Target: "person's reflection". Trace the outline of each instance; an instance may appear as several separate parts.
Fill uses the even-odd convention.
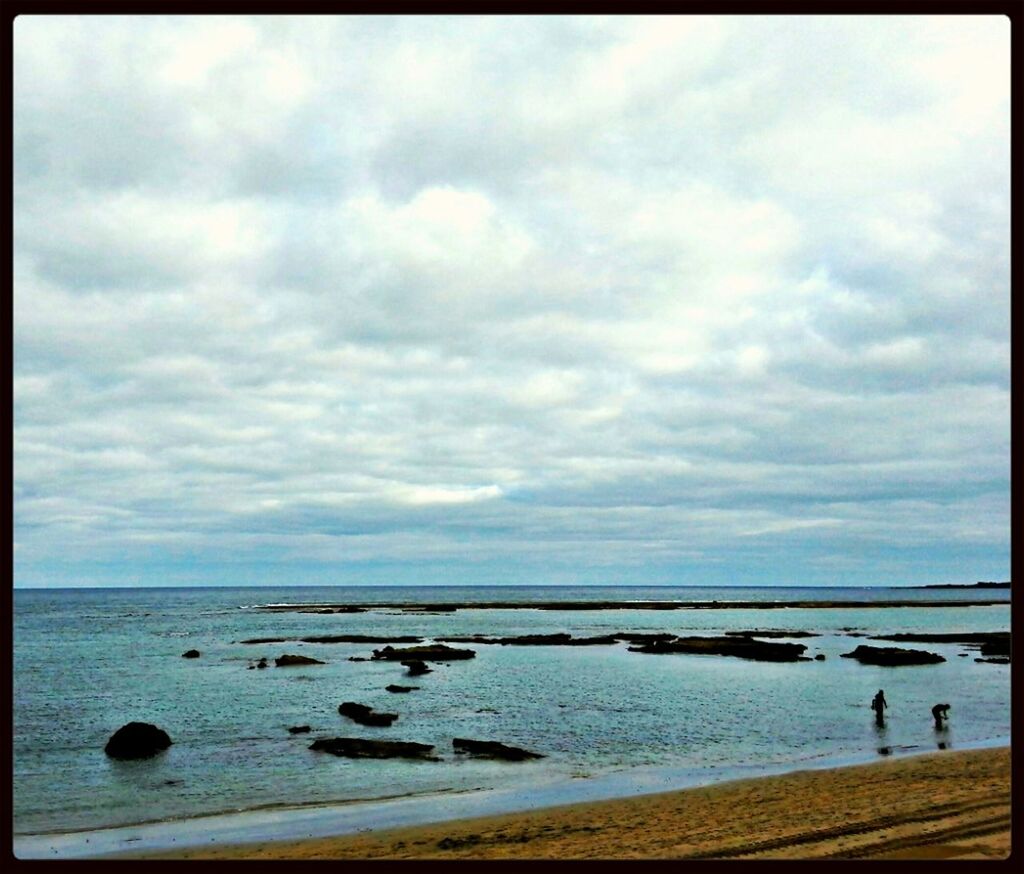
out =
[[[881,755],[886,756],[891,755],[892,749],[888,742],[888,731],[884,721],[875,721],[875,728],[877,748],[877,752]]]

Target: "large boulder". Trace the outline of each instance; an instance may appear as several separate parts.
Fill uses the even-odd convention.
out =
[[[338,706],[338,712],[358,723],[369,726],[388,727],[398,718],[398,714],[374,712],[373,708],[353,702],[345,702]]]
[[[865,645],[859,645],[850,653],[840,654],[844,658],[852,658],[863,664],[879,666],[903,666],[937,664],[947,661],[941,655],[926,651],[888,647],[877,647]]]
[[[151,757],[171,746],[172,741],[166,732],[154,725],[140,722],[130,722],[116,731],[108,741],[104,749],[108,756],[119,759],[135,759]]]
[[[483,741],[460,738],[454,738],[452,743],[455,753],[466,753],[475,756],[499,759],[510,761],[518,761],[541,758],[545,755],[493,741]]]
[[[433,745],[410,742],[376,740],[356,738],[337,738],[317,739],[308,749],[326,752],[336,756],[356,758],[405,758],[422,759],[430,761],[440,761],[437,757],[431,756],[430,752],[434,749]]]
[[[308,656],[285,654],[275,659],[275,663],[276,667],[318,664],[325,664],[324,662]]]

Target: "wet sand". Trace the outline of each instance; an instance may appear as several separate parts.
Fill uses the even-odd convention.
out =
[[[1003,859],[1010,853],[1010,748],[941,752],[862,765],[729,782],[701,788],[345,836],[210,847],[146,854],[149,858],[206,859],[750,859]]]

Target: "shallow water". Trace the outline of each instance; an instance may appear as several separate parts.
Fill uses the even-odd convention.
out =
[[[975,663],[976,651],[949,644],[910,644],[947,656],[944,665],[876,669],[838,656],[864,641],[840,629],[872,633],[1010,630],[1008,591],[875,589],[474,588],[423,588],[208,589],[15,591],[14,643],[14,821],[16,834],[81,830],[278,806],[355,801],[480,789],[517,792],[542,783],[609,779],[611,773],[638,774],[646,766],[690,783],[712,776],[870,758],[883,746],[898,753],[983,744],[1010,736],[1009,666]],[[467,634],[505,635],[567,631],[580,636],[622,631],[717,632],[753,628],[818,631],[823,636],[800,641],[827,660],[779,664],[712,656],[631,654],[626,645],[575,647],[474,646],[476,659],[436,666],[433,673],[408,682],[399,664],[346,661],[349,656],[369,656],[373,644],[240,644],[243,638],[349,633],[432,637]],[[261,612],[250,605],[271,603],[523,600],[720,600],[961,599],[972,596],[1008,598],[997,606],[882,608],[561,611],[461,609],[455,614],[413,615],[391,609],[332,615]],[[348,760],[308,751],[312,739],[324,736],[376,737],[434,743],[443,762]],[[174,746],[151,760],[119,763],[104,756],[103,747],[113,730],[131,720],[157,723],[173,737]],[[545,753],[545,760],[513,764],[466,759],[451,753],[455,736],[498,740]],[[358,726],[336,713],[344,699],[401,714],[390,729]],[[252,660],[285,652],[307,653],[327,665],[247,671]],[[890,703],[885,730],[876,730],[868,704],[879,687]],[[949,730],[936,734],[929,708],[938,701],[952,704]],[[418,692],[392,696],[383,687],[394,682],[422,686]],[[287,725],[312,724],[311,735],[289,735]],[[180,658],[191,647],[203,652],[198,660]]]

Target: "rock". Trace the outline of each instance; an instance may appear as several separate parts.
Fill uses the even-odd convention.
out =
[[[259,669],[263,669],[268,667],[267,658],[261,658],[255,667]]]
[[[416,676],[432,672],[432,669],[427,666],[425,662],[418,660],[407,660],[400,663],[403,666],[408,668],[409,675]]]
[[[433,745],[410,742],[375,740],[356,738],[343,738],[317,739],[308,749],[326,752],[336,756],[356,758],[409,758],[433,761],[440,761],[438,757],[431,756],[430,752],[434,749]]]
[[[398,649],[387,645],[382,649],[373,651],[373,660],[385,660],[402,661],[408,659],[413,659],[421,661],[448,661],[474,658],[476,654],[474,650],[453,648],[442,644],[427,645],[407,647]]]
[[[907,632],[888,635],[872,635],[872,639],[899,642],[944,643],[954,643],[964,645],[968,647],[980,647],[980,653],[984,656],[995,656],[1010,657],[1010,646],[1011,636],[1010,632],[966,632],[944,633],[911,633]]]
[[[413,686],[405,686],[394,684],[385,687],[386,691],[393,693],[407,693],[418,689],[421,687]]]
[[[677,636],[670,632],[662,632],[660,633],[618,633],[613,636],[617,639],[631,643],[652,643],[658,641],[665,641],[673,639]]]
[[[765,642],[751,638],[734,636],[710,637],[690,636],[667,641],[659,640],[638,646],[629,647],[629,651],[652,654],[689,653],[694,654],[725,655],[754,660],[780,662],[807,660],[803,655],[807,645],[800,644]]]
[[[259,644],[280,643],[292,641],[297,641],[305,643],[421,643],[423,638],[416,636],[383,636],[352,634],[345,635],[334,635],[312,636],[297,638],[255,638],[239,641],[243,644]]]
[[[339,713],[363,725],[385,727],[389,726],[398,718],[398,714],[382,713],[375,712],[370,707],[353,702],[343,702],[338,708]]]
[[[306,637],[300,638],[301,642],[320,643],[421,643],[423,638],[416,636],[381,636],[351,634],[347,635],[333,635]]]
[[[137,722],[130,722],[116,731],[107,742],[104,751],[110,757],[120,759],[134,759],[151,757],[170,746],[172,741],[166,732],[152,724]]]
[[[276,667],[318,664],[325,664],[324,662],[307,656],[286,654],[275,659],[275,663]]]
[[[819,653],[814,656],[814,659],[818,661],[822,661],[826,660],[826,656],[823,654]]]
[[[821,636],[820,634],[803,631],[775,630],[746,630],[742,631],[725,631],[726,636],[754,637],[771,638],[804,638]]]
[[[853,658],[864,664],[882,666],[903,666],[935,664],[945,662],[945,658],[940,655],[926,651],[906,649],[891,647],[876,647],[864,645],[858,645],[855,650],[849,653],[841,654],[842,658]]]
[[[975,662],[982,663],[1001,664],[1006,665],[1010,664],[1010,658],[974,658]]]
[[[292,726],[288,728],[289,733],[294,734],[309,733],[311,730],[311,726],[307,725],[302,725],[300,726]]]
[[[490,638],[480,635],[464,637],[452,637],[440,638],[445,641],[469,643],[505,645],[528,646],[557,646],[614,645],[618,640],[616,636],[610,635],[580,638],[573,638],[569,633],[553,633],[551,634],[536,634],[508,637],[494,637]]]
[[[350,656],[347,660],[351,662],[365,662],[370,660],[369,658],[356,656]]]
[[[471,755],[513,761],[519,761],[546,757],[544,755],[519,748],[492,741],[483,741],[460,738],[454,738],[452,743],[456,753],[467,753]]]
[[[1000,657],[1004,658],[1008,661],[1010,658],[1010,638],[1008,633],[1004,638],[983,642],[980,648],[981,655],[987,657]]]
[[[182,657],[190,659],[199,658],[201,654],[198,650],[192,649],[182,654]]]

